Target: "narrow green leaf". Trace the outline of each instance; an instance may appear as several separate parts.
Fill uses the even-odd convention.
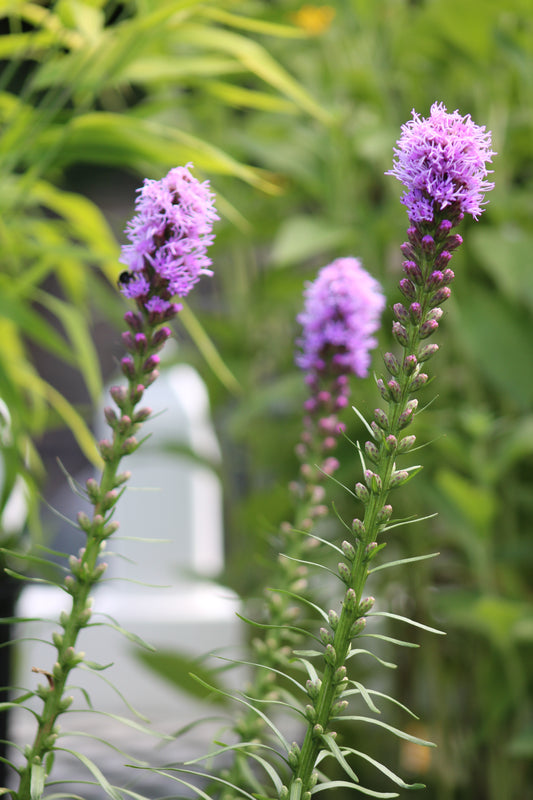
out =
[[[109,782],[95,763],[82,753],[65,748],[57,747],[56,750],[68,753],[72,755],[80,761],[89,771],[94,777],[105,792],[113,800],[124,800],[121,796]]]
[[[417,648],[421,646],[417,643],[407,642],[407,641],[396,639],[387,635],[383,634],[369,633],[362,634],[362,638],[373,638],[382,640],[399,646],[411,648]]]
[[[347,751],[362,758],[370,763],[374,766],[391,780],[402,788],[407,789],[420,789],[425,788],[425,785],[421,783],[408,784],[402,779],[388,768],[380,762],[367,755],[366,753],[350,748],[343,748],[343,751]]]
[[[380,715],[381,712],[372,701],[370,696],[376,696],[385,699],[398,706],[412,717],[417,720],[420,718],[406,706],[394,698],[377,690],[368,689],[361,684],[355,681],[350,681],[350,685],[355,685],[356,689],[343,691],[343,696],[350,695],[361,694],[370,709]]]
[[[375,659],[381,664],[387,668],[396,669],[397,665],[391,662],[385,661],[379,657],[374,653],[365,649],[354,649],[356,650],[351,650],[347,656],[347,659],[351,658],[354,656],[362,654],[368,655]]]
[[[233,374],[229,369],[198,319],[186,304],[182,301],[182,309],[180,313],[180,320],[194,341],[200,352],[213,372],[229,392],[237,396],[241,394],[242,388]]]
[[[359,721],[366,722],[385,728],[399,738],[410,742],[414,744],[430,747],[436,747],[434,743],[424,740],[400,730],[378,719],[360,716],[355,716],[347,715],[342,717],[345,720],[357,722]]]
[[[437,557],[441,554],[437,552],[426,555],[415,557],[406,558],[391,562],[387,562],[369,570],[369,574],[388,568],[421,561]]]
[[[338,788],[348,788],[369,796],[376,798],[381,798],[385,799],[399,797],[398,793],[394,792],[378,792],[374,790],[368,789],[360,785],[345,781],[338,780],[336,781],[331,781],[322,784],[318,784],[311,790],[311,794],[314,795],[322,791]]]
[[[271,587],[267,587],[267,591],[271,591],[291,597],[301,603],[313,609],[328,623],[328,616],[326,612],[308,599],[296,593],[291,592],[280,588],[275,589]]]
[[[436,629],[405,617],[391,612],[381,611],[376,611],[374,612],[370,612],[366,615],[367,617],[378,616],[386,617],[404,622],[413,626],[427,631],[433,633],[441,635],[446,635],[446,632]]]
[[[329,734],[323,734],[320,738],[328,748],[337,762],[351,779],[357,784],[359,783],[359,779],[346,760],[342,752],[332,736]]]
[[[263,719],[263,720],[274,733],[286,750],[288,752],[290,748],[288,743],[282,734],[270,719],[262,711],[240,697],[212,686],[194,675],[191,677],[193,677],[213,692],[224,694],[231,699],[241,703],[251,710]]]
[[[201,677],[204,681],[214,683],[220,688],[216,683],[213,669],[205,669],[198,662],[198,658],[192,658],[186,654],[174,651],[157,649],[153,652],[136,652],[134,656],[157,675],[182,691],[201,700],[206,700],[210,695],[213,702],[224,705],[228,705],[228,699],[224,695],[207,693],[197,681],[190,676],[193,671]]]

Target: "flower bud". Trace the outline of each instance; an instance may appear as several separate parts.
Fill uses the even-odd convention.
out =
[[[341,545],[342,550],[344,555],[349,561],[353,562],[356,552],[354,546],[348,541],[344,540]]]
[[[410,354],[405,357],[403,364],[404,369],[407,374],[410,375],[414,372],[417,366],[417,358],[414,354]]]
[[[333,644],[334,638],[332,634],[329,630],[324,627],[319,628],[319,633],[322,644],[326,645]]]
[[[399,344],[403,347],[408,347],[409,340],[406,328],[398,322],[394,321],[392,325],[392,332],[394,337]]]
[[[398,444],[398,454],[402,454],[408,452],[412,448],[416,441],[416,436],[410,435],[411,436],[406,436],[402,438]]]
[[[343,605],[349,613],[355,613],[357,608],[357,601],[355,592],[352,588],[348,588],[344,596]]]
[[[135,375],[135,365],[133,359],[129,355],[122,358],[120,364],[121,362],[121,369],[123,374],[129,379],[133,379]]]
[[[409,314],[406,308],[400,303],[396,303],[393,307],[393,311],[396,318],[400,323],[407,324],[409,321]]]
[[[346,585],[350,585],[351,581],[351,572],[349,567],[343,562],[338,562],[338,569],[339,575],[341,579]]]
[[[333,631],[335,631],[337,628],[339,621],[338,613],[333,610],[328,611],[328,621]]]
[[[439,306],[448,299],[451,295],[451,291],[449,287],[443,285],[430,299],[430,306],[433,307]]]
[[[435,252],[435,242],[432,236],[428,235],[422,236],[421,245],[422,249],[426,254],[431,255]]]
[[[422,272],[419,266],[416,262],[409,260],[404,261],[402,266],[405,274],[414,284],[419,285],[423,284],[423,277]]]
[[[308,695],[312,700],[316,700],[318,697],[321,689],[322,683],[319,679],[314,680],[307,680],[306,685],[306,690]]]
[[[380,393],[382,398],[386,401],[390,401],[390,394],[387,387],[385,385],[384,380],[380,378],[376,382],[377,387]]]
[[[435,332],[439,328],[439,323],[434,319],[428,319],[420,326],[419,333],[421,339],[427,338]]]
[[[397,437],[391,434],[386,437],[384,444],[386,449],[388,453],[392,453],[396,451],[397,447]]]
[[[418,400],[414,399],[408,402],[405,409],[400,416],[398,421],[398,425],[399,429],[407,427],[411,422],[416,410],[418,406]]]
[[[352,522],[352,530],[357,540],[358,539],[363,539],[366,533],[366,529],[364,523],[360,519],[356,518]]]
[[[419,362],[422,363],[430,358],[438,351],[439,347],[435,342],[431,344],[427,344],[420,348],[417,357]]]
[[[358,608],[358,615],[362,616],[366,615],[373,607],[375,603],[375,597],[369,596],[361,601]]]
[[[399,283],[399,287],[401,292],[407,299],[414,300],[416,297],[416,288],[412,281],[407,278],[402,278]]]
[[[409,478],[409,473],[405,470],[398,470],[393,472],[390,480],[389,487],[391,489],[396,488],[404,484]]]
[[[378,426],[384,430],[389,430],[389,421],[388,417],[382,409],[378,408],[374,410],[374,417],[376,422]]]
[[[368,458],[375,463],[377,463],[379,459],[379,451],[375,444],[370,441],[365,442],[365,452]]]
[[[366,621],[365,617],[362,617],[356,621],[353,625],[350,631],[350,638],[354,638],[359,635],[363,632],[366,626]]]
[[[355,489],[354,489],[356,497],[362,502],[366,504],[369,500],[369,494],[368,490],[366,486],[359,482],[355,485]]]
[[[395,356],[391,352],[386,352],[383,357],[384,362],[387,369],[392,376],[397,376],[400,370],[400,366]]]
[[[324,653],[324,659],[329,666],[336,667],[337,656],[335,648],[331,644],[327,644]]]
[[[383,506],[380,510],[377,515],[377,520],[378,524],[384,524],[390,520],[393,510],[391,505],[388,504]]]
[[[398,403],[401,398],[401,389],[400,384],[394,378],[388,381],[387,386],[389,393],[390,398],[393,402]]]
[[[414,377],[411,381],[409,385],[409,390],[412,394],[420,389],[427,383],[428,379],[428,375],[424,373],[420,373]]]
[[[368,489],[373,493],[377,493],[381,492],[382,488],[382,484],[381,477],[376,473],[370,470],[365,470],[364,476]]]

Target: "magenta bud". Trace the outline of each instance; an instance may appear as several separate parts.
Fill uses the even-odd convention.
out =
[[[133,422],[137,424],[145,422],[152,414],[152,409],[145,407],[135,411],[133,418]]]
[[[412,300],[416,299],[416,288],[412,281],[407,278],[400,279],[399,286],[400,290],[405,297]]]
[[[404,360],[403,365],[405,371],[408,375],[412,374],[415,370],[418,364],[416,355],[411,354],[406,356]]]
[[[108,440],[103,439],[99,442],[98,446],[102,457],[104,461],[109,461],[113,458],[114,452],[112,443]]]
[[[416,441],[416,436],[410,435],[411,436],[406,436],[402,438],[398,444],[398,454],[402,454],[408,452],[414,445]]]
[[[304,401],[304,410],[310,413],[314,412],[316,410],[317,404],[315,399],[313,398],[309,398]]]
[[[458,248],[463,242],[462,237],[458,234],[452,234],[446,239],[445,244],[447,251],[451,251]]]
[[[450,288],[446,286],[442,286],[430,299],[430,303],[431,307],[435,307],[440,305],[448,299],[450,298],[451,292]]]
[[[160,357],[156,354],[152,354],[143,362],[142,369],[143,373],[150,373],[159,365],[160,361]]]
[[[420,326],[419,333],[421,339],[427,338],[435,332],[438,328],[439,324],[436,320],[432,319],[428,319]]]
[[[361,601],[358,608],[358,613],[360,616],[364,616],[370,612],[373,607],[375,603],[375,597],[369,596]]]
[[[418,404],[418,400],[414,399],[408,402],[404,411],[400,416],[398,421],[398,425],[399,429],[407,427],[410,423],[416,411]]]
[[[382,441],[384,436],[383,431],[374,420],[372,421],[371,421],[370,425],[374,438],[377,442],[381,442]]]
[[[443,281],[445,285],[449,284],[454,280],[455,276],[454,271],[448,268],[443,270]]]
[[[346,396],[342,395],[336,398],[334,406],[335,410],[341,410],[347,406],[348,404],[348,399]]]
[[[108,406],[104,408],[104,415],[107,422],[111,428],[114,428],[117,422],[117,417],[116,413],[113,408]]]
[[[386,352],[383,357],[384,362],[387,369],[391,375],[396,376],[399,374],[400,368],[398,361],[394,355],[390,352]]]
[[[375,463],[377,463],[379,459],[379,451],[375,444],[370,441],[365,442],[365,452],[368,458]]]
[[[134,341],[132,335],[130,331],[125,331],[127,332],[123,332],[121,336],[123,344],[126,350],[131,353],[135,352],[135,346]]]
[[[441,237],[448,234],[453,227],[453,223],[449,220],[445,219],[440,222],[437,230],[437,234]]]
[[[413,261],[409,260],[403,262],[403,270],[407,278],[411,279],[416,285],[421,285],[423,282],[423,277],[422,272],[418,264]]]
[[[367,486],[369,490],[373,493],[378,493],[382,491],[382,484],[381,477],[376,473],[370,470],[365,470],[364,475]]]
[[[331,400],[331,393],[327,391],[323,390],[318,393],[317,398],[318,402],[323,405],[327,405]]]
[[[411,381],[409,385],[409,391],[414,393],[423,387],[427,383],[428,379],[428,375],[424,373],[420,373],[414,377]]]
[[[366,504],[369,500],[369,493],[367,488],[363,483],[358,482],[355,486],[355,494],[358,499],[362,502]]]
[[[144,332],[140,332],[135,335],[135,347],[136,351],[140,354],[144,354],[146,352],[148,344],[146,336]]]
[[[382,397],[385,401],[389,401],[390,399],[390,395],[388,390],[386,386],[385,385],[384,380],[380,378],[376,381],[377,387]]]
[[[323,417],[319,419],[318,424],[319,429],[321,432],[330,434],[335,432],[336,426],[336,418],[333,416],[329,416],[327,417]]]
[[[421,244],[422,250],[426,253],[430,255],[435,252],[435,242],[432,236],[428,235],[422,236]]]
[[[142,377],[144,377],[144,382],[146,387],[150,386],[159,376],[160,372],[156,369],[155,369],[150,373],[148,373]]]
[[[451,259],[452,255],[449,251],[443,250],[437,257],[435,261],[435,267],[440,270],[447,266]]]
[[[384,524],[390,520],[393,510],[391,505],[388,504],[383,506],[380,510],[377,515],[377,522],[380,524]]]
[[[407,229],[407,233],[409,241],[414,245],[420,245],[420,237],[418,229],[414,224]]]
[[[122,455],[128,455],[134,452],[138,448],[139,444],[135,438],[136,437],[129,437],[122,443],[121,450]]]
[[[386,437],[384,443],[386,448],[389,453],[396,451],[397,447],[397,437],[391,434]]]
[[[433,344],[428,344],[424,346],[419,350],[418,355],[418,361],[421,363],[429,359],[438,351],[439,347],[436,343],[431,343]]]
[[[131,389],[130,395],[130,399],[133,404],[135,404],[140,401],[145,390],[145,386],[143,384],[139,384],[134,388]]]
[[[385,430],[389,430],[389,421],[388,417],[382,409],[378,408],[374,410],[374,417],[377,424],[381,429]]]
[[[392,333],[396,340],[401,346],[406,347],[408,346],[409,340],[406,328],[398,322],[394,321],[392,327]]]
[[[391,489],[396,488],[404,484],[409,478],[409,473],[405,470],[398,470],[393,473],[390,480],[389,487]]]
[[[126,404],[128,399],[128,394],[126,386],[119,386],[115,385],[110,388],[110,394],[112,398],[115,402],[120,409]]]
[[[400,245],[400,249],[405,259],[411,259],[414,257],[415,251],[411,243],[408,242],[404,242]]]
[[[409,314],[405,308],[402,303],[396,303],[393,307],[393,311],[395,315],[397,320],[401,323],[409,323]]]
[[[426,290],[431,291],[439,288],[442,286],[443,278],[443,273],[438,270],[434,270],[431,274],[426,282]]]
[[[135,367],[133,359],[129,356],[126,356],[121,359],[121,369],[123,373],[127,378],[132,379],[135,375]]]
[[[167,326],[163,326],[155,331],[152,336],[151,341],[151,348],[161,348],[167,340],[171,337],[172,333],[171,329]]]
[[[349,567],[343,562],[338,562],[338,572],[341,579],[345,584],[349,586],[351,582],[351,572]]]
[[[328,436],[323,440],[322,447],[324,451],[330,451],[334,449],[337,445],[337,440],[332,436]]]
[[[349,561],[353,562],[355,555],[355,549],[353,545],[346,540],[342,542],[341,547],[344,555]]]
[[[389,380],[387,384],[388,390],[389,390],[390,398],[393,402],[399,402],[401,395],[401,389],[400,385],[397,380],[393,378],[393,379]]]
[[[422,316],[422,308],[419,302],[415,302],[410,305],[409,311],[411,318],[416,324],[420,323]]]
[[[434,320],[439,321],[443,315],[443,311],[441,308],[437,307],[438,308],[431,309],[428,313],[426,318],[429,320]]]
[[[143,319],[141,315],[131,311],[125,312],[124,319],[128,325],[134,332],[142,330],[143,326]]]

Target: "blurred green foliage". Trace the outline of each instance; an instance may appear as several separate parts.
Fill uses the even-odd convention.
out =
[[[441,353],[432,365],[438,378],[423,394],[427,402],[438,396],[417,423],[424,471],[398,495],[397,516],[438,513],[438,518],[391,533],[387,554],[402,557],[440,550],[441,557],[401,570],[374,589],[384,607],[448,630],[446,639],[421,634],[421,651],[407,654],[392,677],[389,692],[421,714],[418,731],[440,745],[431,756],[378,739],[380,759],[423,777],[434,800],[511,800],[530,797],[533,780],[533,546],[531,542],[533,455],[533,272],[531,268],[533,199],[533,21],[529,0],[373,0],[341,0],[325,5],[283,0],[215,3],[142,1],[125,4],[63,1],[50,11],[41,3],[1,2],[2,13],[11,12],[11,35],[0,40],[0,57],[32,65],[22,83],[13,69],[0,96],[2,173],[2,365],[14,408],[20,410],[18,432],[42,430],[43,389],[23,355],[23,335],[46,336],[46,346],[84,366],[89,347],[88,302],[93,292],[88,268],[96,263],[107,276],[116,275],[116,245],[97,209],[58,191],[65,168],[72,164],[102,164],[157,178],[173,164],[191,160],[212,179],[224,219],[218,227],[215,279],[190,302],[197,316],[183,319],[204,347],[183,345],[180,356],[196,363],[208,385],[224,454],[228,556],[227,581],[245,595],[268,582],[271,534],[289,511],[286,487],[298,466],[292,448],[298,437],[304,386],[292,363],[303,282],[336,256],[358,255],[395,302],[407,216],[399,201],[401,188],[383,174],[391,165],[393,145],[412,108],[425,115],[435,99],[470,115],[493,131],[495,187],[481,221],[463,223],[464,244],[452,262],[457,277],[440,336]],[[354,403],[367,417],[378,402],[373,377],[354,383]],[[349,446],[341,447],[342,479],[349,486],[360,478],[360,466]],[[36,293],[36,285],[54,269],[64,294],[63,302]],[[31,309],[42,302],[67,332],[60,340]],[[347,520],[359,512],[339,489],[334,500]],[[378,351],[393,349],[386,313]],[[351,438],[365,437],[359,421],[346,413]],[[97,390],[96,370],[82,370],[94,394]],[[217,350],[229,372],[217,370]]]

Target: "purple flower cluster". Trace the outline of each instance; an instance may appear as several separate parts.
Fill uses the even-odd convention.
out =
[[[373,335],[379,328],[381,314],[385,305],[385,299],[380,285],[362,266],[358,258],[348,257],[338,259],[320,270],[317,278],[306,286],[304,311],[298,316],[298,322],[303,326],[302,336],[296,341],[303,351],[296,356],[296,362],[300,368],[311,373],[322,373],[330,363],[338,373],[353,373],[360,377],[367,377],[370,361],[370,350],[376,346],[377,342]]]
[[[457,110],[450,114],[442,103],[433,103],[429,118],[422,118],[413,110],[413,119],[402,126],[402,134],[394,150],[396,158],[392,169],[386,173],[394,176],[408,188],[402,197],[402,202],[407,208],[410,220],[416,222],[433,221],[435,208],[439,211],[453,205],[459,214],[471,214],[476,220],[483,211],[484,193],[492,189],[494,184],[486,180],[489,171],[486,166],[495,154],[491,149],[491,134],[484,128],[475,124],[469,115],[462,117]]]
[[[207,247],[213,242],[212,225],[218,217],[214,207],[214,198],[207,181],[201,183],[190,174],[189,166],[172,168],[162,180],[145,180],[136,202],[136,214],[127,226],[126,231],[130,244],[123,246],[120,261],[128,267],[131,272],[125,274],[120,282],[122,293],[127,297],[135,299],[140,309],[145,309],[153,315],[168,317],[181,308],[170,301],[174,296],[185,297],[202,275],[212,274],[209,268],[211,261],[206,255]]]

